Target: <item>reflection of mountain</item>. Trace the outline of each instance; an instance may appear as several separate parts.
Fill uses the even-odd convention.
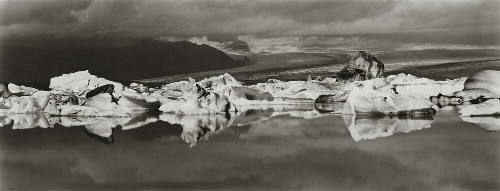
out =
[[[354,115],[343,115],[344,120],[352,138],[356,141],[371,139],[374,139],[382,137],[388,137],[398,133],[408,133],[413,131],[420,130],[426,128],[430,128],[433,121],[432,115],[426,118],[417,119],[385,116],[385,117],[358,116]]]
[[[216,49],[206,45],[199,45],[185,41],[173,42],[162,42],[151,39],[137,39],[133,40],[113,39],[88,39],[81,41],[70,39],[54,40],[38,40],[29,43],[19,40],[13,40],[2,42],[2,70],[10,72],[4,73],[0,80],[16,82],[40,81],[48,79],[55,74],[67,73],[82,70],[89,70],[94,74],[118,81],[123,81],[169,75],[229,68],[243,66],[244,62],[233,59]]]

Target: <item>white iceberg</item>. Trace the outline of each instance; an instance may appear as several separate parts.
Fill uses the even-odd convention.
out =
[[[404,74],[402,73],[397,75],[391,75],[387,77],[383,78],[378,78],[354,83],[362,83],[366,87],[370,87],[373,89],[399,94],[404,96],[409,95],[414,96],[418,96],[428,98],[431,96],[437,96],[438,94],[447,95],[452,95],[456,92],[464,90],[464,83],[468,79],[464,77],[451,80],[438,81],[426,78],[421,78],[408,74]]]
[[[34,94],[34,93],[39,91],[38,89],[30,87],[23,86],[10,83],[8,85],[8,89],[11,93],[16,94],[21,94],[19,93],[26,95],[30,95]]]
[[[261,90],[270,93],[273,97],[278,98],[282,97],[289,98],[305,98],[314,100],[320,95],[327,94],[331,94],[335,92],[331,87],[335,84],[326,84],[328,85],[316,83],[309,81],[290,81],[286,82],[278,80],[270,80],[265,83],[257,83],[259,84],[249,86],[249,87]]]
[[[463,116],[479,116],[500,115],[500,99],[491,99],[479,104],[477,104],[461,106],[459,108],[459,113]]]
[[[51,78],[49,88],[55,91],[67,91],[75,93],[77,95],[82,95],[91,90],[104,85],[111,84],[114,86],[114,95],[118,97],[123,89],[123,85],[119,83],[115,82],[102,78],[100,78],[89,73],[87,69],[84,71],[80,71],[68,74],[64,74],[60,76]]]
[[[417,112],[413,114],[419,114],[419,112],[423,112],[422,114],[426,114],[432,110],[437,110],[436,106],[432,104],[428,98],[427,99],[419,96],[411,96],[407,95],[405,96],[388,92],[377,90],[372,89],[368,87],[355,87],[350,93],[345,105],[344,111],[340,112],[345,114],[380,113],[394,115],[404,114],[405,115],[408,113]]]

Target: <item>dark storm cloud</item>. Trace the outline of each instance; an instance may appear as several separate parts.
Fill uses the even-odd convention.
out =
[[[0,13],[0,25],[23,24],[35,23],[46,24],[66,24],[77,21],[74,12],[86,9],[91,3],[91,0],[69,1],[57,0],[59,1],[9,1],[3,2],[3,6],[2,13]]]
[[[265,1],[220,0],[210,1],[161,1],[157,0],[131,1],[93,0],[93,2],[83,1],[52,1],[8,1],[2,3],[0,28],[3,35],[16,34],[22,34],[51,33],[59,35],[76,35],[115,34],[147,36],[170,35],[231,34],[295,35],[321,34],[398,32],[416,30],[430,30],[500,24],[500,2],[495,0],[465,1],[450,0],[438,1],[415,0],[393,1],[386,0],[354,1],[289,1],[285,0]]]

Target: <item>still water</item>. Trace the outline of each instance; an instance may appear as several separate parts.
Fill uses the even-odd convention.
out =
[[[0,118],[0,122],[5,125],[0,129],[0,190],[500,190],[500,134],[495,118],[483,118],[476,124],[463,121],[457,114],[456,109],[441,110],[435,117],[423,119],[375,118],[322,114],[307,110],[291,111],[250,111],[231,116],[180,116],[154,113],[142,114],[129,118],[58,118],[33,115],[5,115]]]

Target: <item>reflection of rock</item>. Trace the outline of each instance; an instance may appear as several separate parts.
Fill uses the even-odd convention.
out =
[[[500,119],[497,115],[497,117],[490,116],[488,117],[461,117],[464,121],[475,124],[476,125],[485,130],[490,131],[500,131]]]
[[[383,77],[384,73],[384,64],[380,61],[374,56],[370,54],[363,51],[360,51],[357,55],[352,58],[347,66],[343,68],[343,70],[338,73],[337,76],[340,80],[345,82],[362,81],[377,78]]]
[[[347,115],[343,115],[344,121],[353,139],[356,141],[379,138],[380,137],[387,137],[397,133],[407,133],[418,130],[431,127],[432,117],[428,118],[415,118],[387,117],[389,116],[381,117],[371,117],[365,116]]]
[[[182,126],[183,130],[181,137],[183,140],[191,146],[193,146],[202,138],[208,138],[212,134],[216,133],[222,129],[228,126],[231,118],[226,115],[215,114],[207,115],[179,115],[164,113],[160,115],[160,120],[167,122],[171,124],[178,124]]]

